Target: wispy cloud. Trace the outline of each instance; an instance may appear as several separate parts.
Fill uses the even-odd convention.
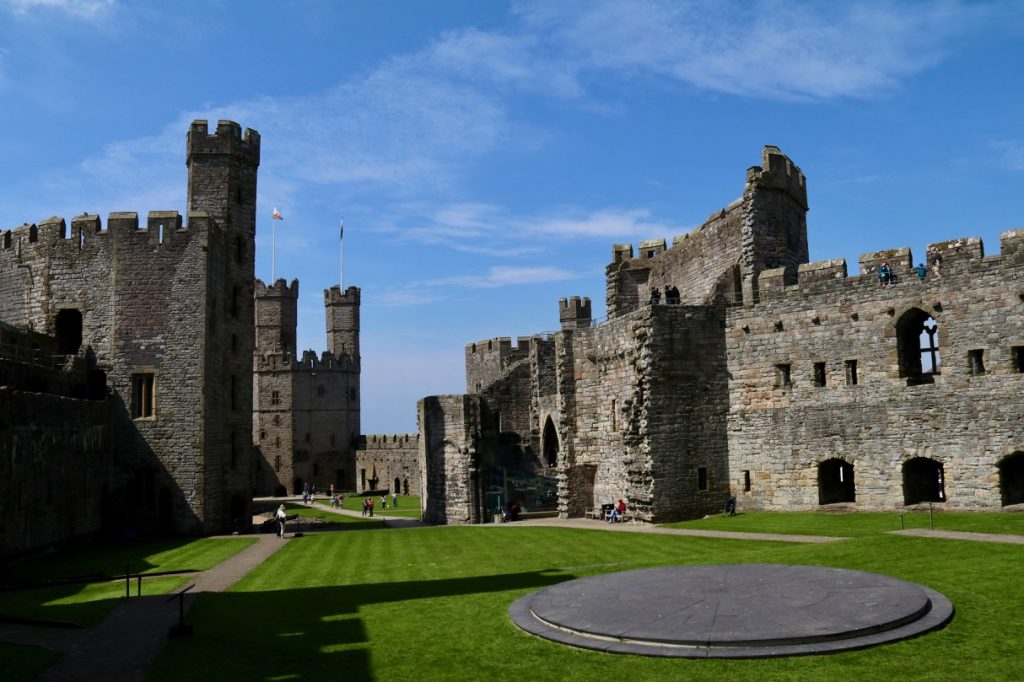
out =
[[[4,9],[16,16],[26,16],[37,13],[59,13],[75,19],[92,20],[105,16],[115,8],[116,0],[0,0],[0,9]]]
[[[1024,171],[1024,140],[1016,139],[1005,139],[996,141],[991,144],[992,148],[998,152],[1001,156],[1002,164],[1007,168],[1014,171]]]
[[[515,267],[509,266],[496,266],[489,268],[484,275],[466,275],[426,280],[415,282],[412,286],[431,287],[494,288],[507,286],[524,285],[565,281],[579,277],[579,274],[556,267],[542,266]]]

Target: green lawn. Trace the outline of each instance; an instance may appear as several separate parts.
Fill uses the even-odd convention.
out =
[[[0,593],[0,615],[38,619],[74,622],[87,627],[101,622],[120,599],[125,598],[125,582],[121,581],[52,587]],[[167,594],[190,580],[190,576],[167,576],[144,579],[142,583],[142,596]],[[137,593],[137,581],[133,579],[130,586],[133,599]]]
[[[296,515],[305,520],[319,519],[326,522],[339,523],[376,528],[380,528],[384,525],[382,520],[357,518],[335,513],[313,506],[308,506],[301,503],[285,503],[287,515]],[[287,532],[293,532],[293,522],[289,522]]]
[[[393,516],[420,519],[420,496],[402,496],[398,497],[399,505],[397,509],[393,508],[392,499],[389,495],[387,501],[387,509],[382,510],[379,496],[374,497],[374,515]],[[346,498],[343,504],[343,508],[352,511],[361,512],[363,496],[346,493]]]
[[[17,645],[0,643],[0,678],[6,682],[15,682],[23,680],[36,680],[43,671],[59,657],[59,653],[41,647]]]
[[[749,512],[730,517],[718,515],[702,519],[665,525],[672,528],[723,530],[751,532],[823,535],[832,536],[863,537],[901,529],[900,515],[895,512],[826,513],[818,512]],[[943,512],[934,513],[934,529],[942,530],[1024,535],[1024,513]],[[926,510],[904,514],[903,520],[904,528],[929,528],[929,515]]]
[[[209,678],[259,680],[335,678],[394,680],[723,680],[1010,680],[1019,679],[1020,632],[1024,631],[1024,592],[1014,585],[1024,559],[1024,546],[894,536],[879,532],[879,518],[857,514],[827,531],[856,537],[836,543],[807,545],[535,527],[506,528],[450,527],[314,535],[292,541],[227,593],[200,595],[190,615],[198,636],[170,642],[149,674],[149,680],[181,680],[200,669]],[[507,608],[518,596],[557,582],[596,573],[664,565],[722,562],[768,562],[824,565],[874,571],[925,584],[947,594],[958,610],[949,627],[914,640],[857,652],[770,660],[668,660],[606,654],[569,648],[522,633],[507,618]],[[799,523],[785,524],[771,529],[794,533]]]
[[[105,543],[65,550],[18,564],[9,571],[9,580],[13,583],[47,581],[95,575],[124,575],[126,563],[131,562],[131,571],[146,573],[173,570],[206,570],[254,543],[256,538],[239,537],[235,538],[170,539],[116,543]]]

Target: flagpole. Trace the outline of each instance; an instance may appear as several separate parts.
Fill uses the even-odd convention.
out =
[[[343,236],[344,220],[342,216],[340,220],[339,231],[339,240],[340,244],[339,248],[340,252],[339,273],[339,288],[342,294],[344,291],[343,277],[344,261],[344,246]]]
[[[272,219],[272,269],[271,284],[275,283],[276,257],[276,219]]]

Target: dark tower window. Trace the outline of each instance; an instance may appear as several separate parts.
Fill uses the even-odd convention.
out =
[[[1024,452],[1017,451],[1001,460],[998,464],[1000,489],[1001,493],[1001,502],[1003,506],[1014,505],[1024,503]]]
[[[1011,348],[1011,358],[1014,371],[1018,373],[1024,373],[1024,346],[1019,346]]]
[[[231,310],[231,315],[233,318],[237,318],[239,314],[240,292],[240,288],[236,285],[232,287]]]
[[[853,465],[841,459],[833,458],[820,463],[818,467],[818,481],[819,501],[820,505],[855,502],[855,489]]]
[[[78,352],[82,343],[82,331],[83,323],[81,311],[75,309],[62,309],[57,314],[55,322],[55,332],[58,354],[72,355]]]
[[[825,387],[827,383],[826,363],[822,362],[814,363],[814,376],[815,386],[820,387]]]
[[[366,490],[366,472],[365,468],[360,470],[360,486],[361,490]]]
[[[394,482],[394,487],[392,491],[395,495],[400,493],[400,484],[401,482],[399,477],[395,477]]]
[[[744,492],[751,492],[751,479],[750,470],[743,470],[743,488]]]
[[[941,365],[938,329],[936,321],[926,313],[918,309],[913,309],[904,314],[896,326],[900,376],[907,379],[907,385],[913,385],[933,382],[933,376],[941,373]]]
[[[151,373],[132,374],[132,390],[131,415],[133,419],[142,418],[150,418],[154,416],[155,408],[155,375]]]
[[[903,465],[903,480],[904,500],[906,505],[911,505],[923,502],[945,502],[943,465],[939,462],[928,458],[917,457],[906,461]]]
[[[557,466],[559,450],[559,443],[557,433],[550,415],[546,421],[543,433],[543,447],[544,459],[548,467],[553,467]]]
[[[271,391],[271,405],[280,405],[281,401],[280,395],[279,391]],[[274,422],[278,425],[279,420]]]
[[[237,410],[237,381],[235,376],[231,374],[230,379],[230,394],[229,398],[230,404],[230,410]]]
[[[697,470],[697,486],[698,490],[703,491],[708,490],[708,472],[706,467],[699,467]]]
[[[846,385],[858,385],[858,364],[857,360],[848,360],[845,362],[846,378]]]
[[[968,357],[969,373],[972,375],[981,375],[985,374],[984,355],[984,350],[979,349],[968,350]]]
[[[241,265],[244,261],[245,255],[245,245],[243,239],[240,237],[236,237],[236,250],[235,248],[236,256],[236,263]]]
[[[327,393],[326,392],[325,386],[321,384],[322,385],[318,385],[317,390],[317,395],[319,396],[323,396]]]
[[[792,384],[791,381],[791,364],[775,364],[776,381],[775,388],[790,388]]]

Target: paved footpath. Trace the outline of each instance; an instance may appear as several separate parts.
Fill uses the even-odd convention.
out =
[[[932,538],[938,538],[1010,544],[1024,544],[1024,535],[1000,534],[990,534],[971,532],[919,529],[907,529],[898,531],[890,531],[891,534]]]
[[[146,671],[167,641],[169,628],[178,622],[178,601],[168,602],[169,594],[123,600],[98,626],[84,630],[72,630],[0,624],[0,641],[41,646],[62,652],[60,659],[43,673],[43,682],[133,682],[142,680]],[[226,590],[289,541],[273,535],[258,535],[257,542],[212,568],[196,575],[192,582],[196,586],[184,597],[186,613],[192,603],[196,592],[218,592]]]
[[[647,524],[628,522],[611,524],[604,521],[593,519],[564,519],[551,517],[551,518],[528,519],[505,524],[497,524],[496,527],[506,528],[546,526],[608,531],[613,532],[626,532],[745,540],[799,543],[825,543],[849,539],[844,537],[808,535],[784,534],[669,528]]]

